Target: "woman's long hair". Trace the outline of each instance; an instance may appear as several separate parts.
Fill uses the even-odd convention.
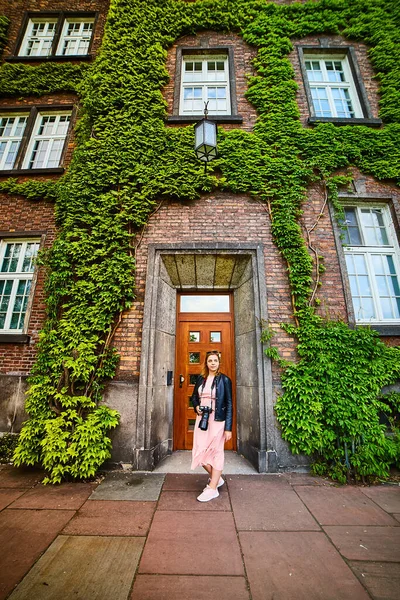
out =
[[[220,373],[219,366],[220,368],[220,361],[221,357],[220,352],[216,351],[210,351],[206,353],[205,359],[202,368],[200,375],[204,378],[204,384],[209,374],[209,371],[207,363],[209,356],[213,355],[217,356],[219,363],[217,371],[215,375],[217,377]]]

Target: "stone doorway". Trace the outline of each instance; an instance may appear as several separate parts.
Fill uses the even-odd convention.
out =
[[[173,444],[173,378],[179,375],[175,372],[177,293],[185,290],[214,291],[220,290],[231,291],[234,296],[234,311],[237,418],[237,450],[260,472],[273,472],[277,470],[276,451],[276,431],[273,414],[272,386],[270,361],[265,357],[260,339],[262,320],[267,320],[267,309],[263,252],[261,244],[224,244],[220,242],[216,244],[149,244],[149,250],[144,313],[137,421],[136,444],[134,451],[134,469],[152,470],[159,461],[172,452]]]

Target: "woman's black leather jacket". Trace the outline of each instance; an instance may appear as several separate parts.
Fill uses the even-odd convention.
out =
[[[216,392],[215,407],[215,416],[214,414],[215,421],[225,421],[225,431],[232,431],[232,384],[230,378],[224,374],[220,373],[215,379],[215,388]],[[204,377],[200,375],[197,380],[191,398],[191,402],[196,412],[196,407],[200,406],[199,388],[203,385]]]

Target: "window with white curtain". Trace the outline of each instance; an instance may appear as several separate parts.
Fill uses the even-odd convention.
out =
[[[71,113],[62,113],[58,114],[50,113],[39,113],[37,117],[25,157],[23,165],[24,169],[54,168],[59,166],[62,152],[70,121]]]
[[[384,205],[368,206],[344,206],[345,219],[342,225],[344,251],[355,317],[356,321],[360,323],[400,323],[400,294],[399,277],[400,273],[399,248],[393,223],[388,206]]]
[[[362,118],[363,114],[351,72],[348,58],[346,55],[328,54],[326,55],[304,54],[304,59],[307,79],[311,94],[315,117],[345,118]]]
[[[17,156],[26,126],[29,114],[13,114],[0,116],[0,170],[9,170],[14,168]]]
[[[71,120],[72,109],[59,108],[43,109],[39,110],[35,107],[30,107],[29,112],[11,112],[0,114],[0,171],[9,171],[23,169],[43,169],[60,168],[65,144]]]
[[[207,56],[199,55],[184,55],[182,61],[181,94],[179,115],[203,115],[206,101],[208,103],[208,111],[210,115],[227,115],[231,114],[231,106],[229,84],[229,67],[227,54],[216,55],[211,55]]]
[[[0,333],[23,333],[34,271],[34,262],[38,252],[40,243],[39,239],[9,239],[0,241]]]

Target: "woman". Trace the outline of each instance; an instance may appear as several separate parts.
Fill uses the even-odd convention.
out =
[[[218,488],[225,484],[221,476],[224,464],[224,443],[232,438],[232,386],[230,378],[219,371],[220,361],[220,354],[216,351],[207,352],[201,375],[197,379],[191,399],[192,404],[197,415],[195,427],[191,470],[200,465],[209,473],[210,478],[206,487],[196,500],[207,502],[219,496]],[[203,412],[200,408],[207,406],[211,408],[207,430],[200,429],[199,425]]]

